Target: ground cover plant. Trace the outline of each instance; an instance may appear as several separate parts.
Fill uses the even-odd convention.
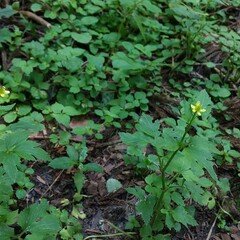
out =
[[[201,0],[197,1],[187,0],[65,0],[17,1],[5,0],[0,2],[0,143],[0,239],[26,239],[30,240],[51,239],[138,239],[149,240],[186,239],[239,239],[240,199],[239,179],[240,137],[240,89],[239,85],[240,51],[239,0]]]

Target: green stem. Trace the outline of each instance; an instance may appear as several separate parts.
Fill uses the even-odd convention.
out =
[[[109,221],[107,220],[105,220],[107,224],[116,230],[120,233],[122,233],[124,235],[128,236],[129,238],[133,238],[131,235],[134,233],[132,232],[128,233],[130,232],[126,232],[119,228]]]
[[[191,118],[186,127],[183,135],[179,143],[179,144],[178,148],[174,151],[168,160],[166,164],[163,168],[161,172],[162,174],[162,189],[161,194],[154,208],[154,213],[153,217],[152,224],[154,224],[159,214],[158,208],[159,209],[160,209],[162,205],[162,201],[165,193],[166,191],[169,187],[172,182],[177,178],[178,174],[173,177],[167,187],[166,188],[165,177],[166,170],[171,163],[174,158],[178,152],[182,149],[184,140],[191,127],[194,120],[197,114],[198,113],[194,113]]]

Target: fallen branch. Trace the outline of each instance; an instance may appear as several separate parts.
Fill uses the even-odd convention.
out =
[[[212,225],[207,236],[206,240],[210,240],[210,239],[212,235],[213,230],[215,226],[217,220],[217,216],[216,216]]]
[[[41,196],[42,199],[52,188],[61,176],[63,174],[64,170],[61,170],[61,171],[53,182],[48,188]]]
[[[51,26],[51,24],[42,18],[35,14],[29,11],[19,11],[19,13],[26,17],[31,19],[41,24],[42,25],[47,27],[48,28],[52,27]]]

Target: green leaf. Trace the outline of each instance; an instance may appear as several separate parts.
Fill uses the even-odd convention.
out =
[[[177,2],[173,1],[170,1],[169,6],[172,11],[177,15],[181,17],[187,17],[191,19],[197,20],[199,19],[201,15],[203,15],[204,14],[195,11],[190,7],[186,5],[182,5],[180,4],[176,1]]]
[[[148,196],[146,200],[143,200],[138,203],[136,207],[137,211],[140,212],[143,219],[146,225],[148,225],[150,222],[151,218],[153,214],[153,210],[155,205],[155,200],[152,196]],[[160,209],[159,210],[160,212]]]
[[[26,208],[19,214],[18,223],[20,225],[23,230],[28,229],[30,228],[33,223],[39,221],[45,214],[46,216],[46,212],[49,206],[46,200],[42,200],[41,203],[36,203]]]
[[[199,101],[200,101],[201,105],[202,103],[203,108],[207,109],[208,108],[211,106],[212,106],[212,102],[211,99],[208,94],[206,90],[202,90],[199,92],[197,91],[194,96],[196,102]]]
[[[84,164],[83,169],[84,172],[94,171],[95,172],[102,173],[103,171],[103,170],[102,166],[96,163],[86,163],[88,164]]]
[[[75,185],[77,189],[78,193],[80,193],[83,187],[85,179],[84,175],[81,171],[77,171],[79,172],[75,173],[74,177],[73,177]]]
[[[77,161],[78,159],[78,154],[79,156],[78,152],[74,146],[68,145],[67,148],[67,153],[70,159],[74,161]]]
[[[86,44],[90,42],[92,38],[92,36],[88,33],[81,33],[81,34],[73,32],[71,35],[73,39],[79,43]]]
[[[27,194],[27,192],[26,191],[22,189],[18,189],[16,192],[16,196],[18,199],[22,199],[26,198]]]
[[[58,157],[60,158],[56,158],[49,163],[49,166],[55,169],[68,169],[74,166],[76,162],[74,160],[67,157]]]
[[[1,9],[0,10],[0,19],[4,17],[8,18],[15,14],[17,12],[15,11],[14,11],[12,7],[9,5],[8,4],[5,8]]]
[[[187,225],[196,226],[197,224],[196,220],[190,215],[188,211],[186,211],[185,207],[181,206],[176,207],[172,212],[172,215],[175,221],[176,221],[180,223],[181,223],[187,227]]]
[[[1,201],[6,202],[7,202],[11,199],[10,198],[13,194],[13,190],[10,184],[11,183],[0,183],[0,191]],[[0,232],[0,237],[1,235],[1,230]]]
[[[56,216],[50,215],[48,214],[44,216],[40,221],[34,222],[28,227],[28,231],[33,232],[31,233],[42,235],[46,235],[57,234],[61,229],[61,227],[60,222]]]
[[[202,167],[206,169],[212,178],[216,181],[217,181],[217,176],[215,171],[213,167],[214,164],[212,160],[212,152],[213,154],[216,150],[216,148],[213,143],[208,141],[207,138],[203,137],[195,136],[191,138],[190,146],[189,147],[184,149],[183,152],[186,157],[186,158],[191,159],[195,161]]]
[[[47,152],[39,147],[35,148],[34,149],[33,154],[36,159],[42,161],[50,161],[51,159],[51,158]]]
[[[129,146],[134,145],[141,147],[139,148],[145,147],[148,143],[145,138],[144,134],[141,133],[141,132],[137,132],[133,134],[127,133],[121,133],[119,134],[122,141],[124,143]]]
[[[151,116],[144,114],[143,114],[139,120],[139,123],[135,125],[137,130],[146,134],[152,137],[156,137],[160,135],[159,128],[160,122],[158,121],[153,122],[153,120]]]
[[[57,114],[53,113],[52,115],[56,120],[57,122],[66,126],[69,126],[70,122],[70,116],[66,114]]]
[[[18,210],[16,210],[14,211],[8,212],[7,217],[6,223],[9,225],[12,225],[16,223],[18,216]],[[0,231],[1,232],[1,229]],[[1,234],[0,235],[1,237]]]
[[[64,113],[70,116],[75,116],[80,114],[79,110],[78,112],[74,107],[69,106],[65,106],[62,111]]]
[[[5,27],[5,28],[0,29],[0,43],[6,42],[10,42],[11,40],[11,33],[9,29]],[[3,108],[6,106],[0,106],[0,111],[1,113],[1,108]],[[1,43],[0,45],[1,47]]]
[[[14,155],[13,157],[12,155],[8,161],[4,161],[3,165],[4,169],[5,170],[7,175],[11,181],[12,184],[16,183],[16,182],[18,175],[18,170],[16,166],[16,165],[18,161],[18,159],[13,159]]]
[[[93,25],[97,23],[98,22],[98,18],[96,17],[91,16],[87,16],[85,17],[84,17],[80,20],[81,24],[86,25]]]
[[[176,192],[173,192],[171,195],[172,200],[178,205],[183,206],[185,205],[184,201],[180,193]]]
[[[109,193],[115,192],[121,188],[122,186],[121,182],[116,179],[111,178],[109,179],[108,179],[106,184],[107,190]]]
[[[0,223],[0,239],[3,240],[8,240],[13,238],[14,236],[14,229],[8,226],[3,223]]]
[[[133,195],[139,199],[142,200],[145,198],[145,194],[146,195],[144,190],[138,186],[136,187],[132,188],[134,187],[127,188],[127,191],[128,193]]]
[[[17,113],[22,116],[27,115],[30,111],[31,113],[31,108],[32,110],[31,106],[27,105],[22,105],[17,109]]]
[[[42,5],[38,3],[35,3],[31,5],[31,10],[34,12],[40,11],[42,9]]]
[[[113,67],[118,69],[125,70],[140,70],[144,69],[144,65],[140,63],[141,62],[135,60],[135,61],[128,57],[125,53],[121,52],[119,52],[112,56],[112,63]]]
[[[3,116],[5,122],[10,123],[16,120],[17,116],[16,112],[10,112],[5,115],[4,114],[4,118]]]

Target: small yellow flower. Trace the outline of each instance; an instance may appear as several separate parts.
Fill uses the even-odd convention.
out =
[[[0,86],[0,97],[4,97],[8,95],[10,92],[11,91],[5,90],[7,89],[3,86]]]
[[[191,104],[191,108],[193,113],[195,113],[199,116],[201,116],[202,113],[207,111],[205,110],[207,109],[204,109],[200,102],[201,101],[197,101],[195,105]]]

